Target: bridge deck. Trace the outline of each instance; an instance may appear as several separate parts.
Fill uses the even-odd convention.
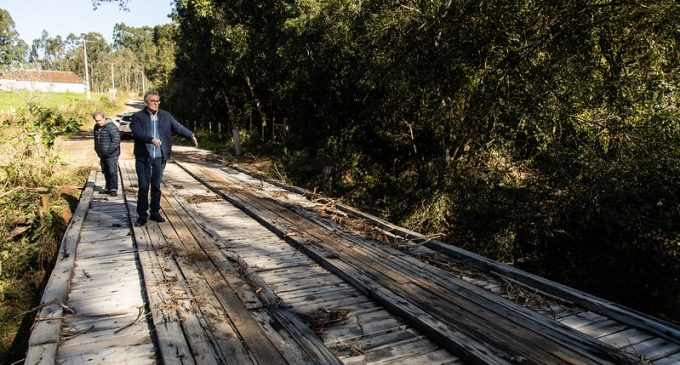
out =
[[[648,363],[658,365],[680,363],[680,344],[675,327],[660,322],[659,326],[670,331],[655,334],[656,323],[638,327],[577,306],[563,298],[527,308],[512,302],[512,296],[504,290],[509,284],[477,271],[452,273],[430,266],[416,258],[433,252],[416,243],[407,254],[349,233],[335,223],[311,212],[324,208],[296,194],[234,170],[192,160],[166,165],[162,211],[168,222],[135,227],[136,180],[133,161],[120,160],[122,194],[115,198],[96,193],[103,184],[100,174],[92,173],[61,245],[57,264],[43,296],[43,304],[32,332],[26,364],[80,363],[275,364],[392,363],[396,364],[529,363]]]

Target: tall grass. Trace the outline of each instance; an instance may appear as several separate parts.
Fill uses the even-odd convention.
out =
[[[50,109],[58,111],[63,114],[65,118],[86,118],[95,110],[100,110],[104,112],[108,115],[119,111],[123,109],[123,105],[124,97],[116,99],[110,99],[106,93],[91,93],[91,100],[87,100],[86,95],[81,93],[61,93],[39,92],[17,91],[0,91],[0,121],[11,120],[15,119],[20,115],[25,114],[30,105],[38,105],[42,108]]]

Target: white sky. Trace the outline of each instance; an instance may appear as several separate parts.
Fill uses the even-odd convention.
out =
[[[43,29],[48,31],[50,37],[61,35],[64,39],[70,32],[78,36],[82,33],[95,32],[101,33],[110,45],[112,42],[113,28],[116,23],[124,23],[128,26],[136,27],[166,24],[172,22],[168,16],[171,12],[172,6],[172,0],[128,0],[129,12],[119,10],[118,3],[104,3],[97,10],[93,10],[91,0],[0,0],[0,8],[7,10],[14,21],[16,30],[24,41],[30,46],[33,40],[40,37]]]

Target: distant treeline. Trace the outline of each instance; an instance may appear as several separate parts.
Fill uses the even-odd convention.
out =
[[[115,24],[113,31],[113,44],[108,44],[103,35],[95,32],[85,33],[78,35],[70,33],[65,39],[58,35],[53,37],[44,29],[40,38],[34,39],[31,45],[26,44],[15,30],[15,25],[10,13],[6,10],[0,8],[0,62],[0,72],[16,69],[30,69],[71,71],[85,79],[85,49],[86,49],[91,90],[97,92],[106,92],[114,88],[119,91],[143,93],[143,88],[157,87],[166,82],[174,65],[175,43],[174,39],[175,25],[171,24],[152,27],[129,27],[123,23]]]

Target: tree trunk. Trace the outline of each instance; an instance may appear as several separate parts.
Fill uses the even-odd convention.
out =
[[[249,94],[252,103],[254,107],[262,129],[262,133],[261,135],[264,139],[265,133],[265,129],[267,125],[266,117],[263,111],[262,112],[261,104],[256,94],[253,86],[249,77],[245,75],[244,80],[248,88]]]

